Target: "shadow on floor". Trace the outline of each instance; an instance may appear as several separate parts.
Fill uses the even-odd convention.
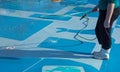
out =
[[[69,51],[63,51],[49,50],[0,50],[0,58],[13,58],[28,57],[43,57],[58,58],[93,58],[92,54],[90,53],[75,52]]]

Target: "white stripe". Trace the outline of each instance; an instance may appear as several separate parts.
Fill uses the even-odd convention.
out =
[[[38,61],[29,67],[22,71],[22,72],[26,72],[33,67],[43,60],[45,59],[42,59]]]

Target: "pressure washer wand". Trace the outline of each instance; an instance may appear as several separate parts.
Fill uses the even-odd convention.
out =
[[[87,16],[89,16],[87,15],[93,11],[91,11],[86,13],[79,19],[81,20]]]

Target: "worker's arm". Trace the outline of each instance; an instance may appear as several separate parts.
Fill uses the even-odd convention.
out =
[[[113,3],[109,3],[107,7],[107,11],[106,18],[104,22],[104,27],[106,28],[110,28],[110,23],[111,19],[114,9],[115,4]]]

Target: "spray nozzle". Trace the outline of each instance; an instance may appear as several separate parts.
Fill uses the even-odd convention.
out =
[[[89,16],[87,15],[93,11],[91,11],[86,13],[79,19],[81,20],[87,16]]]
[[[81,20],[87,16],[88,14],[87,13],[83,15],[80,19]]]

